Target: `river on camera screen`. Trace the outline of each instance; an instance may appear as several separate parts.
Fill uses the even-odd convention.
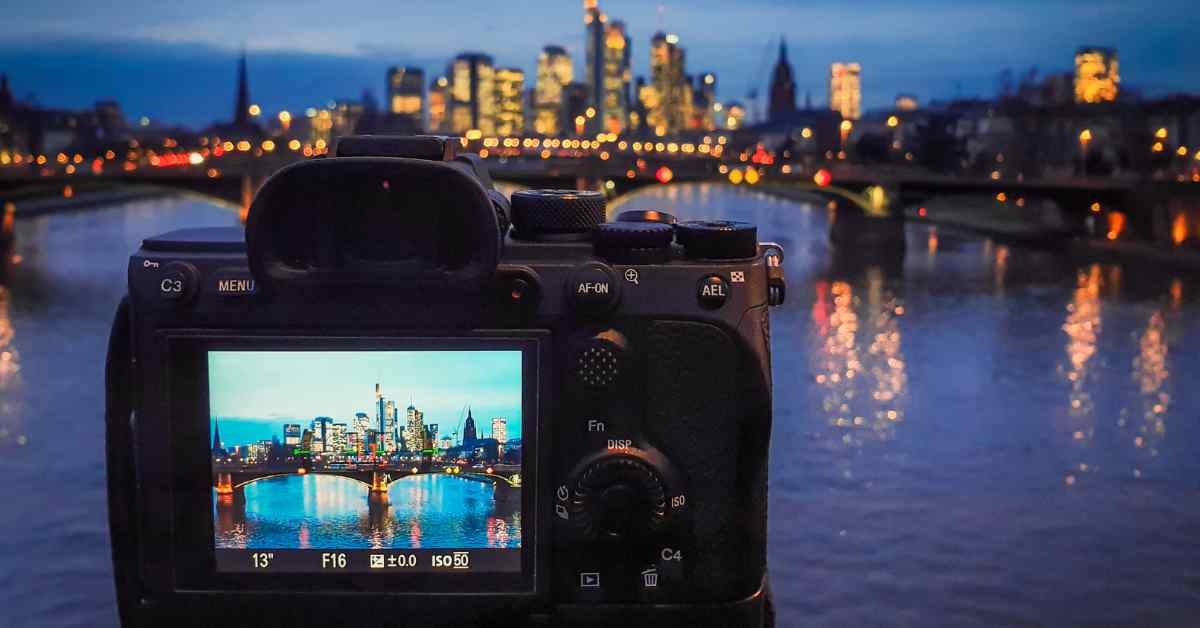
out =
[[[236,498],[223,500],[214,492],[213,509],[216,547],[238,549],[324,549],[425,548],[520,548],[520,509],[497,510],[490,484],[440,474],[422,474],[399,479],[390,485],[388,505],[383,508],[369,504],[366,484],[345,477],[315,475],[274,477],[247,484]]]
[[[683,218],[726,217],[757,222],[760,237],[787,247],[788,302],[772,312],[775,406],[771,467],[769,562],[780,626],[1147,625],[1196,626],[1200,616],[1200,362],[1200,284],[1188,276],[1082,261],[910,223],[904,259],[881,259],[864,250],[835,255],[827,240],[828,218],[824,205],[780,200],[745,187],[679,184],[646,189],[621,206],[669,210]],[[107,535],[102,423],[104,351],[112,313],[124,288],[126,259],[142,238],[175,227],[237,224],[236,213],[195,199],[135,201],[121,206],[18,220],[18,263],[0,300],[0,473],[5,491],[0,516],[0,626],[109,626],[116,623]]]

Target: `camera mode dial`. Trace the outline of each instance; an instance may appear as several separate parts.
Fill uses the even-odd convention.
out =
[[[616,540],[646,537],[661,529],[666,523],[668,510],[667,493],[660,473],[646,462],[630,455],[617,454],[603,457],[588,465],[579,475],[572,492],[571,521],[585,538]]]
[[[683,222],[676,225],[676,241],[684,247],[687,257],[695,259],[734,259],[754,257],[757,253],[757,229],[755,225],[746,222],[723,220],[699,220]]]
[[[514,237],[525,239],[585,237],[605,220],[606,208],[604,194],[594,191],[572,190],[543,190],[519,190],[511,195],[511,218],[514,229]]]

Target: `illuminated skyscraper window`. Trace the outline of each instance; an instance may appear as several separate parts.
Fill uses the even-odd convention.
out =
[[[861,111],[861,86],[860,82],[861,66],[856,62],[848,63],[833,63],[831,67],[830,90],[830,108],[840,113],[844,119],[855,120],[860,119]]]
[[[1079,49],[1075,56],[1075,103],[1093,103],[1114,101],[1117,97],[1120,80],[1117,53],[1113,48],[1083,47]]]

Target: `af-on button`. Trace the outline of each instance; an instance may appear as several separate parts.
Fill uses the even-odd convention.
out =
[[[602,315],[612,310],[619,301],[619,286],[616,275],[612,269],[603,263],[591,262],[576,268],[571,274],[567,284],[568,297],[577,312],[587,315]]]

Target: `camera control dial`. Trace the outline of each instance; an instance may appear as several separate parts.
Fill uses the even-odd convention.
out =
[[[659,530],[665,525],[668,514],[667,492],[661,474],[649,464],[631,455],[616,454],[599,458],[584,469],[574,484],[570,506],[572,522],[583,536],[590,539],[609,539],[614,540],[645,537]]]
[[[598,192],[578,190],[522,190],[511,194],[511,218],[515,237],[524,239],[585,237],[605,220],[606,208],[604,195]]]

